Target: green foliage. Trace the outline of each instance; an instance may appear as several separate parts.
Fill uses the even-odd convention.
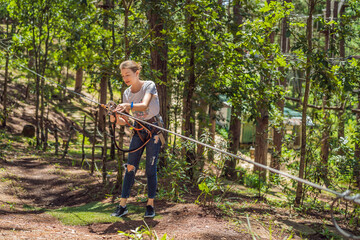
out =
[[[160,186],[158,196],[161,199],[165,198],[176,202],[181,202],[185,200],[183,200],[184,194],[188,192],[187,185],[191,182],[189,178],[186,173],[187,166],[182,157],[177,153],[173,153],[170,148],[166,148],[167,165],[159,171],[161,178],[166,179],[171,179],[171,181],[166,184]]]
[[[216,202],[218,202],[222,201],[226,193],[230,190],[230,186],[224,184],[222,178],[215,176],[202,175],[198,180],[198,187],[201,192],[194,203],[202,205],[204,206],[209,205],[207,204],[212,205]]]
[[[216,125],[216,131],[219,135],[225,139],[228,139],[228,135],[229,133],[227,129],[218,125]]]
[[[269,187],[269,186],[266,181],[262,180],[264,179],[259,178],[259,174],[255,173],[246,173],[244,177],[244,185],[251,188],[257,189],[260,191],[258,192],[266,191]]]
[[[5,156],[5,152],[9,150],[12,150],[13,148],[12,144],[13,142],[8,134],[5,130],[0,130],[0,140],[1,138],[0,145],[0,158],[4,158]]]
[[[198,183],[198,187],[201,192],[201,194],[200,194],[195,202],[195,203],[203,205],[206,205],[209,200],[210,203],[213,202],[213,194],[212,194],[215,190],[219,189],[218,186],[218,184],[216,184],[216,179],[215,181],[211,178],[205,178],[199,185]]]

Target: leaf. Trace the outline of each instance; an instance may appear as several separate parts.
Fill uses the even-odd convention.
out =
[[[209,193],[209,189],[206,183],[204,181],[198,185],[200,191],[204,192]]]

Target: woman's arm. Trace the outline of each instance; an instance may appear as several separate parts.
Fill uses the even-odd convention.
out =
[[[141,103],[133,103],[133,107],[131,110],[131,103],[122,103],[117,106],[115,110],[116,111],[124,111],[129,112],[130,110],[139,111],[146,111],[149,105],[152,98],[153,94],[149,93],[145,93],[144,97],[143,98]]]

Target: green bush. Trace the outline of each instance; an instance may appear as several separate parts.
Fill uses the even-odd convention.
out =
[[[160,169],[159,174],[163,179],[172,179],[167,184],[163,185],[159,185],[159,189],[158,196],[160,198],[166,199],[177,202],[183,202],[183,197],[184,193],[188,192],[186,184],[191,183],[190,179],[186,173],[187,165],[180,155],[172,152],[173,149],[167,148],[165,153],[167,163],[164,168]]]

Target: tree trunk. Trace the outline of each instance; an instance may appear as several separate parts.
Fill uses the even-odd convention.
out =
[[[124,17],[124,31],[123,33],[125,45],[124,47],[125,56],[124,56],[126,61],[130,58],[131,51],[129,46],[129,42],[127,34],[128,34],[128,18],[132,1],[128,2],[127,4],[126,0],[122,0],[122,5],[125,10]],[[122,165],[124,163],[125,159],[125,154],[119,150],[118,151],[118,169],[116,185],[117,188],[121,188],[123,179],[122,176],[123,176],[122,171],[123,170]],[[120,126],[119,134],[119,138],[118,147],[123,148],[125,132],[125,130],[124,126]],[[123,83],[121,89],[121,102],[123,102],[123,92],[125,91],[126,87],[125,83]]]
[[[7,86],[8,88],[9,78],[9,53],[10,52],[6,51],[5,58],[5,66],[4,85],[2,97],[3,103],[3,119],[2,126],[4,129],[7,125],[8,111],[7,112],[8,93]],[[10,22],[6,21],[6,35],[8,39],[12,37],[12,36],[15,31],[15,23],[13,23],[11,27],[11,31],[9,31],[9,23]],[[8,15],[7,13],[7,19],[10,19]]]
[[[360,190],[360,131],[357,131],[357,141],[355,141],[355,151],[354,155],[355,163],[353,174],[356,183],[359,190]],[[358,112],[356,117],[357,119],[357,129],[360,129],[360,112]],[[360,87],[358,90],[358,109],[360,109]]]
[[[5,71],[4,82],[4,86],[2,98],[3,102],[3,118],[2,127],[5,128],[7,124],[7,115],[8,117],[7,108],[7,94],[8,76],[8,70],[9,56],[8,52],[6,52],[5,59]]]
[[[102,164],[102,176],[103,184],[106,185],[107,185],[107,132],[105,127],[102,132],[103,136],[103,147]],[[104,115],[102,123],[103,122],[106,126],[106,115]]]
[[[81,93],[82,88],[83,76],[83,69],[82,67],[78,67],[76,70],[75,88],[74,91],[77,93]]]
[[[205,129],[208,125],[207,113],[208,111],[208,105],[204,98],[200,99],[200,105],[198,111],[198,118],[197,116],[198,122],[198,132],[197,139],[202,142],[203,142],[203,135],[205,131]],[[205,155],[204,157],[205,148],[204,146],[199,144],[198,146],[197,144],[197,150],[196,154],[197,158],[197,162],[199,162],[201,166],[200,172],[202,171],[205,164]]]
[[[102,75],[100,83],[100,103],[106,105],[107,101],[107,90],[108,80],[109,76],[107,72],[106,66],[102,66]],[[104,120],[105,119],[106,111],[103,107],[99,106],[99,128],[101,132],[104,132],[106,127]],[[108,16],[105,10],[104,10],[103,15],[103,27],[106,31],[108,28]],[[104,1],[104,9],[108,9],[107,8],[111,5],[110,4],[109,0],[105,0],[107,1]],[[105,42],[108,40],[104,37],[103,41],[104,41],[103,47],[103,51],[106,51],[106,46]]]
[[[259,114],[256,118],[256,125],[255,148],[255,161],[266,166],[267,166],[268,139],[268,132],[269,118],[267,99],[262,99],[257,102],[257,110]],[[266,181],[266,170],[258,166],[254,166],[254,172],[259,172],[259,177]],[[274,43],[275,36],[275,32],[270,32],[268,41],[270,44]],[[263,76],[260,80],[266,82],[266,84],[269,85],[269,79],[272,77],[267,75],[266,80]],[[275,0],[267,0],[268,4]]]
[[[312,51],[312,22],[313,24],[312,18],[316,3],[315,0],[309,0],[309,15],[307,21],[306,32],[308,48],[309,52],[307,56],[305,84],[305,89],[304,98],[302,106],[302,111],[301,134],[302,132],[301,139],[301,148],[300,159],[299,174],[299,178],[303,178],[304,176],[305,165],[306,153],[306,121],[309,93],[311,81],[310,76],[311,78],[311,59],[310,59]],[[295,206],[300,206],[303,194],[303,184],[299,181],[296,189]]]
[[[240,121],[241,111],[237,110],[234,106],[232,106],[231,111],[231,116],[229,132],[229,151],[234,154],[237,155],[239,149],[240,143],[241,119]],[[232,180],[236,180],[237,176],[236,170],[236,166],[238,162],[237,159],[231,158],[231,159],[226,161],[224,167],[224,173],[223,175],[227,178]]]
[[[153,44],[150,50],[151,60],[152,77],[156,84],[159,96],[160,110],[160,115],[162,116],[164,123],[164,127],[168,128],[169,124],[168,122],[168,118],[170,110],[169,98],[167,88],[167,70],[168,48],[165,39],[166,36],[163,34],[164,26],[164,20],[162,16],[161,4],[156,1],[149,1],[149,9],[147,15],[149,26],[151,33],[151,40]],[[162,169],[166,164],[165,157],[159,157],[159,165]],[[164,133],[165,139],[167,143],[167,133]]]
[[[324,108],[329,105],[328,104],[328,100],[329,101],[327,92],[324,93],[323,102],[323,110],[322,108],[323,114],[323,120],[324,120],[322,132],[321,149],[321,162],[320,175],[324,182],[327,187],[329,184],[329,182],[327,178],[328,172],[328,165],[329,149],[330,145],[329,143],[331,124],[329,120],[329,111]],[[331,47],[330,46],[330,29],[325,30],[325,51],[329,51]],[[331,11],[331,0],[327,0],[326,2],[326,6],[325,21],[330,21]],[[327,56],[330,56],[329,52]]]
[[[277,129],[278,128],[273,128],[273,140],[274,150],[271,156],[271,161],[270,166],[275,169],[280,170],[280,163],[282,152],[282,142],[284,135],[285,127],[283,123],[280,124],[281,127]],[[284,17],[282,21],[281,38],[281,49],[283,53],[287,53],[288,51],[288,46],[287,29],[288,21],[287,17]],[[277,103],[277,106],[283,116],[285,101],[284,99],[280,99]],[[285,77],[281,77],[280,81],[280,85],[285,89],[286,89],[287,85]],[[282,67],[278,69],[282,72],[283,76],[285,76],[286,72],[286,70]],[[291,2],[291,0],[287,0],[286,2]]]
[[[326,5],[325,18],[325,22],[329,22],[330,21],[331,11],[331,1],[333,0],[326,0]],[[330,42],[330,30],[331,29],[327,28],[324,33],[325,33],[325,51],[327,51],[329,50]],[[329,27],[328,25],[327,27]]]
[[[322,132],[321,149],[321,164],[320,175],[324,182],[327,187],[329,186],[329,181],[327,176],[328,174],[328,165],[329,151],[330,145],[329,141],[330,135],[331,126],[329,110],[325,110],[325,106],[329,105],[328,104],[328,97],[326,94],[323,98],[323,116],[324,124]]]
[[[33,49],[28,51],[29,57],[28,55],[29,59],[28,66],[29,69],[33,70],[34,63],[34,59],[33,54],[34,56],[34,51]],[[28,73],[28,81],[26,89],[25,98],[25,102],[28,99],[30,94],[29,95],[31,84],[31,75],[32,74]]]
[[[100,103],[106,105],[107,99],[107,87],[108,75],[107,73],[103,73],[100,84]],[[102,133],[104,131],[105,127],[105,125],[104,118],[106,114],[106,110],[103,107],[99,106],[99,129]]]
[[[36,101],[35,106],[36,104],[35,112],[36,132],[36,148],[37,148],[41,145],[40,142],[40,129],[39,124],[40,126],[39,119],[39,113],[40,93],[40,77],[37,75],[35,76],[36,80]],[[39,47],[38,47],[36,42],[35,27],[35,20],[33,17],[32,34],[32,41],[34,49],[35,56],[34,60],[35,64],[35,72],[39,74]],[[41,27],[43,26],[40,26],[40,31],[39,36],[41,36]],[[35,16],[34,10],[31,16]]]
[[[234,24],[235,24],[233,28],[234,28],[235,34],[234,36],[236,36],[236,33],[239,29],[239,24],[240,26],[243,22],[243,16],[241,14],[241,9],[240,0],[235,0],[234,3],[233,8]]]
[[[195,130],[192,121],[194,121],[193,98],[194,93],[195,89],[195,53],[196,47],[192,37],[188,39],[189,43],[189,61],[187,65],[188,67],[186,71],[187,78],[188,80],[184,87],[184,92],[183,97],[184,95],[183,108],[183,123],[182,130],[184,135],[188,137],[195,137]],[[186,162],[188,163],[188,167],[187,175],[193,180],[194,174],[195,150],[193,147],[189,147],[186,151]],[[195,19],[189,11],[188,13],[187,24],[188,32],[189,36],[195,36],[194,35],[194,23]],[[188,5],[192,3],[191,0],[187,0]]]
[[[47,64],[47,57],[49,48],[50,34],[51,29],[49,26],[51,15],[52,14],[48,13],[46,19],[46,24],[47,26],[46,31],[45,47],[44,45],[45,50],[44,54],[42,58],[39,63],[41,70],[40,74],[44,77]],[[45,120],[44,121],[46,95],[45,94],[45,80],[42,76],[41,81],[41,104],[40,119],[41,139],[41,143],[45,142],[44,124]]]
[[[216,124],[216,112],[210,104],[209,106],[209,117],[210,122],[209,126],[210,138],[210,144],[211,146],[215,146],[215,142]],[[209,149],[208,152],[208,160],[211,162],[215,161],[214,160],[214,151],[211,149]]]
[[[36,106],[35,113],[36,131],[36,147],[37,149],[40,145],[40,130],[39,115],[39,111],[40,93],[40,80],[38,76],[36,76]]]
[[[264,106],[265,104],[258,102],[259,109],[259,115],[256,119],[256,125],[255,146],[255,162],[262,164],[266,166],[267,166],[267,162],[268,142],[268,118],[269,120],[267,106]],[[259,174],[262,179],[266,179],[266,170],[260,167],[256,166],[254,166],[254,172],[260,172]]]
[[[344,59],[345,57],[345,36],[341,35],[339,43],[339,53],[341,58]],[[346,5],[344,4],[343,4],[340,10],[340,18],[345,12]],[[340,20],[340,25],[342,29],[344,26],[343,20]]]
[[[339,112],[338,119],[339,119],[338,134],[338,138],[345,138],[345,103],[344,103],[343,108],[343,110]],[[345,40],[343,35],[340,35],[339,46],[339,52],[341,60],[343,60],[345,57]],[[343,5],[340,10],[340,16],[342,16],[344,14],[345,10],[345,5]],[[346,98],[344,93],[342,96],[342,102],[345,102],[346,102]],[[340,19],[340,25],[342,29],[344,26],[343,22]]]
[[[125,10],[124,23],[124,31],[125,51],[125,60],[128,60],[130,56],[130,50],[131,52],[129,45],[129,40],[127,35],[129,23],[128,19],[129,17],[130,9],[132,2],[132,0],[128,2],[126,0],[122,0],[123,6]]]
[[[241,116],[241,112],[233,104],[231,110],[231,115],[229,131],[229,139],[230,143],[229,147],[229,151],[234,154],[237,154],[240,144],[240,138],[241,122],[240,120]],[[235,44],[238,41],[237,32],[239,30],[239,26],[243,23],[243,17],[241,14],[241,8],[240,1],[234,1],[233,10],[233,22],[232,31],[234,36],[234,40]],[[223,175],[229,179],[235,180],[237,177],[236,171],[237,159],[232,158],[225,162]]]

